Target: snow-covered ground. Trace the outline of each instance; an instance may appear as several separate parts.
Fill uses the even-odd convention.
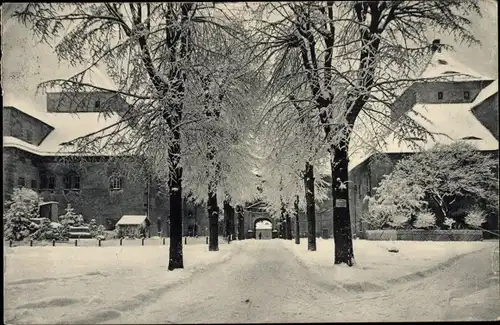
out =
[[[196,273],[228,260],[238,250],[239,244],[235,241],[228,245],[219,239],[219,252],[208,252],[208,245],[184,245],[184,269],[167,272],[169,246],[146,246],[74,247],[70,246],[18,247],[4,249],[4,296],[5,320],[11,323],[47,323],[50,319],[63,321],[67,317],[72,319],[86,316],[88,311],[95,310],[104,305],[126,305],[133,301],[140,303],[142,295],[155,296],[167,291],[171,285],[181,283]],[[74,304],[78,304],[80,308],[75,308]]]
[[[415,275],[416,277],[425,275],[425,272],[432,271],[440,267],[444,267],[461,255],[485,249],[493,250],[494,247],[498,247],[498,243],[490,241],[476,242],[443,242],[421,241],[377,241],[353,240],[355,259],[353,267],[349,267],[345,265],[333,265],[334,255],[333,239],[317,239],[317,251],[307,251],[307,239],[303,237],[299,246],[292,241],[284,241],[287,248],[292,251],[302,264],[306,266],[327,282],[349,284],[360,284],[364,283],[379,284],[388,281],[395,281],[399,280],[403,282]],[[398,248],[398,253],[389,252],[388,248]]]
[[[219,252],[209,252],[206,245],[184,245],[185,269],[167,272],[168,246],[56,247],[25,247],[5,248],[6,270],[4,274],[4,322],[9,323],[162,323],[287,322],[440,320],[461,319],[493,319],[498,317],[498,278],[490,269],[490,250],[499,244],[492,242],[463,243],[427,242],[397,242],[355,241],[356,265],[352,268],[331,265],[333,254],[332,240],[318,240],[318,252],[308,252],[305,239],[300,246],[286,240],[255,240],[235,241],[228,245],[221,240]],[[358,290],[349,283],[382,281],[403,276],[418,271],[423,272],[421,277],[385,283],[376,290]],[[429,268],[445,264],[451,259],[455,261],[444,266],[443,272],[425,273]],[[387,248],[394,245],[399,248],[399,254],[387,253]],[[325,285],[327,276],[332,286]]]

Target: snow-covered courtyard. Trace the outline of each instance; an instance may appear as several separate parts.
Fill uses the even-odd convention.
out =
[[[50,247],[23,247],[5,248],[5,322],[10,323],[177,323],[236,322],[393,321],[470,319],[496,319],[499,315],[498,276],[493,273],[490,254],[499,244],[492,242],[388,242],[355,240],[356,263],[352,268],[332,265],[332,240],[317,240],[317,252],[307,252],[307,241],[303,239],[300,245],[284,240],[255,240],[235,241],[228,245],[221,240],[220,251],[208,252],[207,244],[184,245],[184,270],[167,271],[168,246]],[[400,253],[389,253],[387,248],[396,246]]]

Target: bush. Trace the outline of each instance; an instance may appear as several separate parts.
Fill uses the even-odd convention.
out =
[[[434,227],[436,223],[436,218],[434,214],[432,212],[428,211],[424,211],[417,213],[416,219],[414,223],[414,228],[426,229]]]
[[[30,189],[22,188],[15,188],[10,200],[6,204],[8,208],[4,216],[4,239],[11,240],[20,241],[27,238],[40,227],[30,220],[39,217],[39,205],[42,200],[38,193]]]
[[[60,241],[64,240],[68,240],[68,238],[64,232],[62,226],[57,226],[48,219],[47,218],[43,218],[40,223],[39,227],[31,236],[32,239],[37,240],[56,240]]]
[[[95,219],[91,219],[89,225],[89,230],[93,238],[94,237],[95,237],[100,234],[98,234],[98,226]]]
[[[375,188],[375,195],[372,197],[367,197],[369,213],[365,217],[363,221],[370,225],[371,229],[382,229],[388,226],[395,228],[407,228],[411,226],[412,220],[418,212],[427,209],[427,202],[424,201],[425,193],[422,188],[408,181],[397,179],[391,174],[384,177],[377,188]]]
[[[99,225],[97,228],[96,232],[97,234],[97,236],[104,236],[105,234],[105,227],[103,225]]]
[[[117,231],[115,230],[110,231],[108,230],[104,230],[102,234],[102,235],[97,234],[99,235],[96,236],[101,236],[105,239],[104,240],[118,239],[120,238]],[[103,228],[105,228],[104,225]]]
[[[469,212],[467,216],[465,218],[465,224],[474,228],[480,228],[486,221],[486,217],[484,212],[478,208],[474,208],[473,210]]]
[[[68,204],[66,209],[66,213],[63,215],[59,216],[59,221],[61,224],[63,228],[63,233],[65,237],[67,237],[69,232],[70,227],[76,227],[85,225],[83,217],[81,214],[76,214],[70,204]]]

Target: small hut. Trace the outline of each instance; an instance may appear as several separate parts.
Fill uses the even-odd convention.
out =
[[[46,218],[52,221],[53,222],[57,222],[58,220],[58,202],[54,201],[51,201],[47,202],[43,202],[39,204],[39,212],[40,218]]]
[[[150,222],[146,215],[124,215],[116,224],[117,231],[123,235],[121,236],[134,237],[150,237]]]

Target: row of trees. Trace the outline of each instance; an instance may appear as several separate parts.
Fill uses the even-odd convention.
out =
[[[468,29],[467,12],[480,10],[476,0],[442,0],[438,1],[359,1],[343,2],[325,1],[220,4],[216,3],[94,3],[62,4],[30,3],[14,14],[20,21],[29,26],[41,40],[55,45],[55,51],[59,58],[84,67],[81,72],[69,78],[43,82],[40,87],[57,87],[65,93],[107,91],[125,99],[129,105],[120,122],[102,131],[75,140],[72,151],[141,156],[146,160],[148,176],[165,183],[170,201],[170,247],[169,270],[183,267],[181,230],[182,220],[182,199],[186,191],[199,201],[207,204],[210,222],[210,250],[217,250],[217,224],[221,199],[229,212],[234,206],[238,212],[246,202],[264,198],[271,210],[285,216],[301,208],[306,211],[309,228],[309,250],[315,250],[315,203],[326,195],[328,187],[332,192],[335,247],[335,263],[352,263],[353,254],[348,199],[348,153],[353,138],[364,139],[362,134],[353,133],[355,124],[378,125],[379,136],[397,129],[399,134],[427,133],[410,119],[402,118],[396,125],[389,120],[391,105],[399,90],[415,80],[430,54],[426,31],[436,29],[470,43],[477,42]],[[116,85],[115,89],[105,89],[84,81],[92,70],[103,68]],[[332,184],[323,184],[314,173],[328,154]]]

